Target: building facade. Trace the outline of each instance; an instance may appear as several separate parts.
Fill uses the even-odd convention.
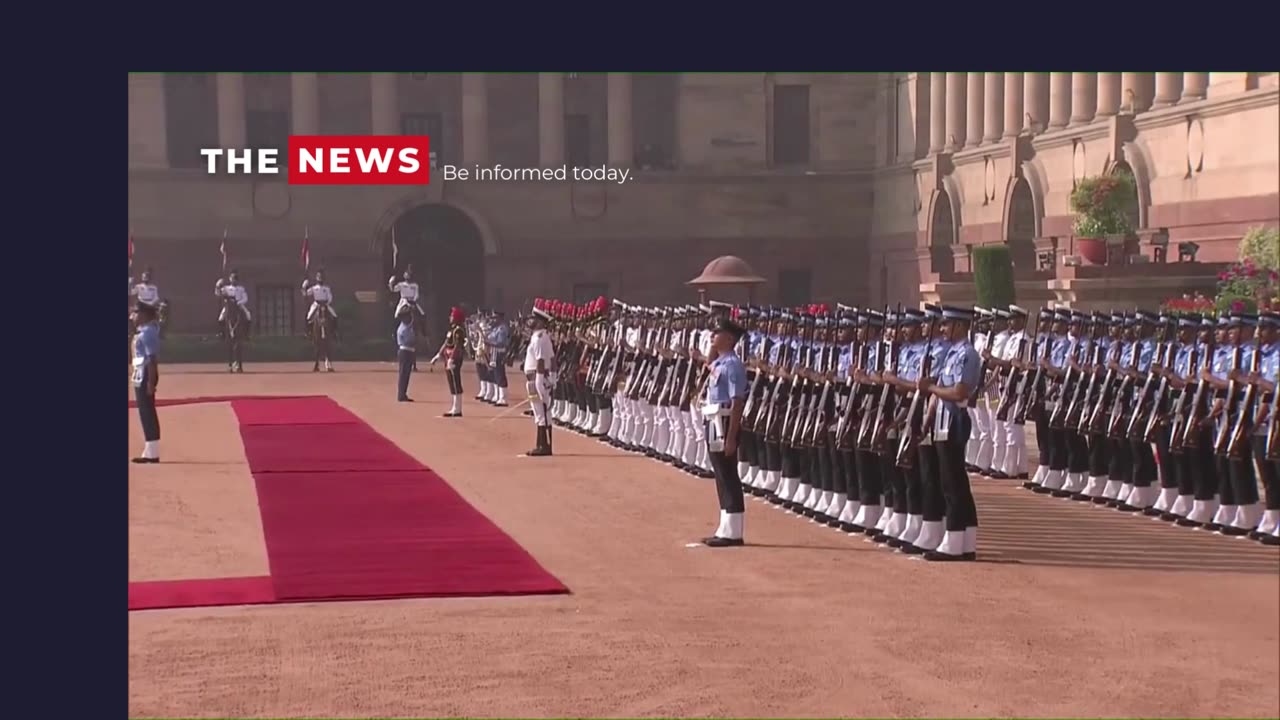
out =
[[[216,74],[130,74],[129,99],[129,208],[136,263],[154,268],[180,332],[203,329],[226,233],[229,264],[240,270],[258,311],[260,332],[284,334],[301,329],[299,244],[307,236],[314,266],[324,265],[342,303],[380,332],[388,314],[385,283],[395,260],[414,263],[431,316],[440,318],[457,301],[516,309],[538,294],[585,298],[605,293],[644,303],[696,298],[684,283],[718,254],[740,255],[770,282],[755,295],[758,302],[912,302],[924,298],[962,299],[971,291],[967,252],[976,245],[1008,241],[1018,260],[1019,295],[1085,304],[1098,288],[1150,290],[1150,276],[1205,275],[1202,268],[1126,264],[1103,269],[1074,267],[1067,196],[1078,178],[1122,168],[1134,172],[1139,242],[1129,255],[1141,255],[1162,242],[1197,241],[1200,262],[1228,258],[1247,226],[1277,222],[1280,121],[1276,73],[1036,73],[722,74],[537,73]],[[207,175],[200,147],[284,147],[290,134],[430,134],[435,165],[630,168],[629,182],[444,181],[438,171],[425,188],[290,186],[278,178]]]

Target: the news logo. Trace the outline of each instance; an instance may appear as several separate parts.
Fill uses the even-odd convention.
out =
[[[428,136],[289,136],[287,165],[288,183],[292,185],[426,185],[430,180],[429,141]],[[233,174],[277,175],[281,171],[277,149],[261,149],[207,148],[200,151],[210,174]]]

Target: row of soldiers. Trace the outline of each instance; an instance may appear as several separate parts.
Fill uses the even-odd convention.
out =
[[[1088,502],[1274,545],[1280,543],[1280,487],[1277,483],[1276,377],[1280,354],[1276,313],[1170,317],[1149,313],[1085,313],[1064,309],[1042,310],[1032,319],[1024,308],[889,308],[881,310],[816,305],[802,308],[733,307],[725,304],[646,308],[616,302],[583,308],[552,302],[549,325],[560,370],[553,391],[552,417],[557,424],[706,477],[712,473],[697,405],[707,381],[711,329],[719,318],[731,317],[746,329],[737,350],[748,366],[749,385],[737,448],[738,472],[746,491],[792,512],[914,555],[975,558],[977,517],[967,475],[1024,480],[1023,487],[1048,495]],[[965,386],[967,397],[940,401],[947,393],[921,389],[939,382],[948,371],[947,384]],[[1039,461],[1030,475],[1025,425],[1034,425]],[[963,435],[962,456],[951,461],[943,451]],[[939,409],[963,415],[964,422],[939,417]],[[964,348],[979,360],[969,369]]]

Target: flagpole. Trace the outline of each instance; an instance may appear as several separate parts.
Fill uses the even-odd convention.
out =
[[[398,253],[399,255],[398,243],[396,237],[395,225],[393,223],[391,230],[391,235],[393,255],[393,274],[398,274]]]
[[[228,229],[224,225],[224,231],[220,251],[222,258],[222,273],[225,277],[227,270],[227,256],[228,258],[227,248]]]

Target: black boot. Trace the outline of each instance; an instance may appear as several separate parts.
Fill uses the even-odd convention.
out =
[[[535,448],[527,452],[526,455],[532,457],[550,456],[552,454],[549,442],[549,432],[547,427],[541,426],[537,426],[537,438]]]

